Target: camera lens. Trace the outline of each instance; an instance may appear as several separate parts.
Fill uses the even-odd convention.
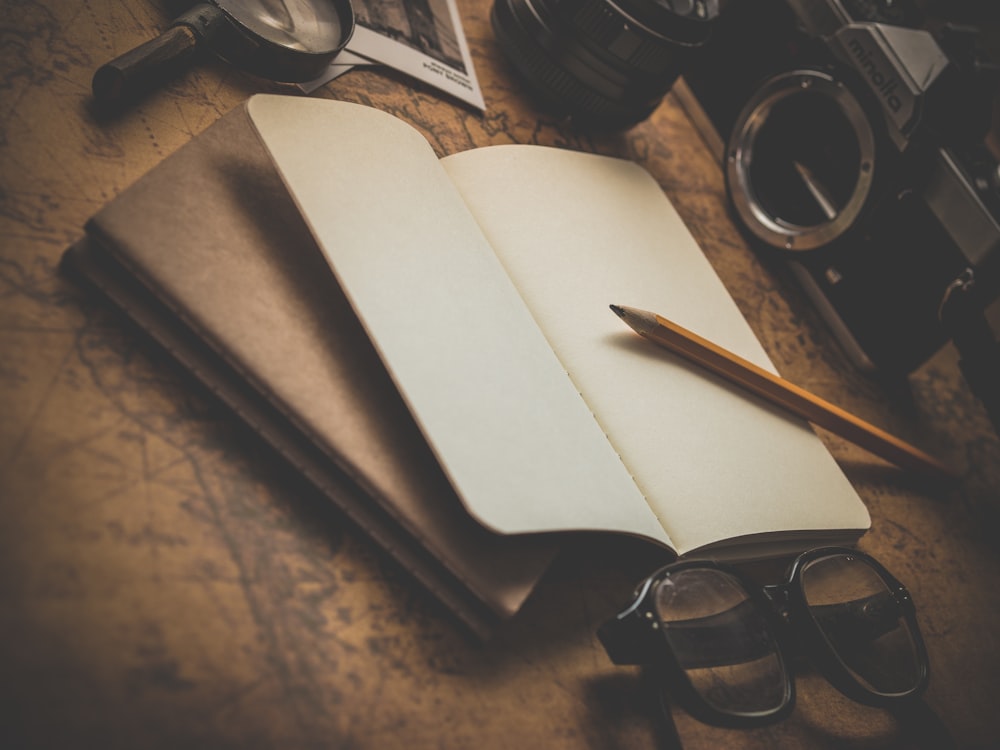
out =
[[[854,226],[871,194],[875,154],[875,136],[864,110],[848,89],[824,71],[793,70],[771,78],[756,91],[737,118],[730,136],[726,167],[727,184],[734,209],[745,226],[760,239],[774,247],[794,251],[811,250],[829,245]]]
[[[645,119],[655,109],[694,54],[705,45],[719,12],[717,0],[518,0],[496,0],[490,17],[498,42],[515,69],[552,111],[589,123],[610,127],[627,126]]]

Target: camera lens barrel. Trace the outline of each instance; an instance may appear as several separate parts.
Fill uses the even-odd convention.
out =
[[[613,126],[628,126],[649,116],[682,72],[693,54],[707,42],[718,11],[717,0],[518,0],[495,0],[491,18],[497,40],[513,66],[553,111],[588,122]]]

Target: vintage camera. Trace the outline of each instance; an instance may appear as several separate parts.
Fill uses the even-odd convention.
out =
[[[957,333],[949,328],[959,316],[942,315],[942,307],[956,304],[980,311],[996,297],[1000,281],[1000,178],[996,160],[983,143],[991,122],[994,75],[978,48],[979,30],[942,22],[935,29],[918,4],[887,0],[735,0],[725,8],[698,65],[685,73],[688,106],[706,133],[719,135],[718,149],[734,214],[758,248],[782,258],[811,298],[854,363],[864,370],[893,375],[909,373]]]
[[[951,338],[960,343],[965,359],[994,370],[978,377],[1000,395],[1000,344],[967,330],[983,331],[981,314],[1000,289],[1000,176],[995,158],[985,147],[996,77],[979,47],[980,30],[926,13],[930,0],[506,0],[495,0],[491,21],[502,50],[545,107],[588,125],[627,126],[647,117],[682,73],[684,83],[674,88],[710,142],[715,139],[734,214],[756,247],[787,265],[813,301],[854,363],[863,370],[889,375],[908,374]],[[996,14],[990,1],[956,0],[940,4]]]

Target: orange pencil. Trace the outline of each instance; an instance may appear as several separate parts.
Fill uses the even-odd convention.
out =
[[[627,324],[642,336],[721,376],[784,409],[848,440],[897,466],[918,471],[935,477],[954,479],[957,475],[953,470],[937,459],[834,405],[722,348],[654,313],[611,304],[611,309]]]

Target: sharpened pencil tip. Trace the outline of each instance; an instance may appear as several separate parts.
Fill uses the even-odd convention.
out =
[[[641,335],[645,336],[658,327],[657,316],[650,312],[632,307],[619,305],[610,305],[611,310],[628,326]]]

